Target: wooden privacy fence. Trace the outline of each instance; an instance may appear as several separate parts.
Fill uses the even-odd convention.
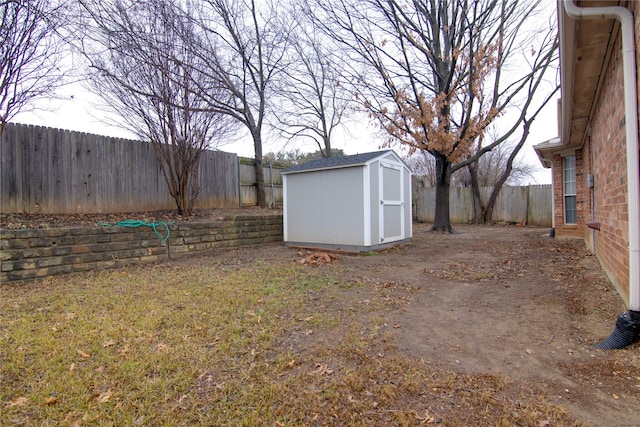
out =
[[[241,206],[257,206],[257,200],[256,173],[254,163],[254,159],[248,158],[238,158],[240,175],[239,179],[240,185]],[[265,192],[267,204],[272,207],[277,206],[281,206],[283,202],[283,189],[281,172],[285,167],[271,164],[263,165],[263,170],[265,185]]]
[[[1,140],[0,155],[0,205],[2,213],[91,213],[141,211],[173,209],[177,206],[170,196],[151,144],[143,142],[43,127],[7,123]],[[200,192],[196,207],[201,208],[239,207],[238,162],[235,154],[207,150],[204,154],[197,176]]]
[[[552,185],[533,185],[531,186],[504,186],[499,193],[493,213],[493,221],[513,222],[539,226],[552,226]],[[466,223],[474,220],[474,206],[472,189],[468,187],[451,187],[450,198],[450,218],[453,223]],[[435,213],[435,188],[421,186],[419,179],[414,179],[413,193],[414,215],[417,220],[425,222],[433,222]],[[481,196],[483,201],[488,200],[492,188],[481,188]]]
[[[143,142],[43,127],[14,124],[6,124],[0,143],[0,213],[84,213],[127,212],[175,209],[175,203],[170,196],[151,144]],[[217,151],[205,151],[197,176],[200,193],[195,208],[224,208],[257,205],[254,159],[238,158],[236,154]],[[551,185],[522,187],[503,187],[496,204],[493,219],[497,221],[525,222],[530,225],[551,226]],[[473,220],[473,200],[470,188],[453,187],[450,195],[451,221],[457,223],[464,223]],[[435,189],[422,186],[418,178],[414,178],[413,201],[416,219],[427,222],[433,221],[434,213]],[[282,204],[283,197],[281,167],[267,164],[264,169],[266,204],[277,206]],[[483,198],[487,199],[490,189],[482,189]]]

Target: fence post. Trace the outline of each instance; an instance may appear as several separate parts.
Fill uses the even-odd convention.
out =
[[[274,188],[273,177],[272,168],[272,164],[270,161],[269,166],[270,183],[271,187],[271,208],[273,208],[275,204],[274,197]]]
[[[240,157],[237,157],[238,174],[238,179],[239,199],[239,207],[242,208],[242,191],[241,172],[241,164]]]

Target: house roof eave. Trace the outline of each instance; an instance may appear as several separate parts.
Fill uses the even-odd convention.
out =
[[[534,149],[543,167],[548,168],[552,168],[553,156],[559,151],[561,151],[567,147],[562,144],[560,137],[556,137],[533,146]]]
[[[564,0],[557,0],[558,26],[560,57],[561,102],[561,122],[560,143],[569,144],[572,118],[573,82],[574,73],[575,43],[575,31],[576,21],[566,14],[563,4]]]

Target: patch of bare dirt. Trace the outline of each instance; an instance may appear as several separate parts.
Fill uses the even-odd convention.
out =
[[[623,350],[609,351],[595,350],[590,346],[607,337],[614,328],[617,315],[625,311],[623,303],[583,241],[548,238],[548,229],[507,226],[481,227],[457,226],[458,234],[448,235],[430,233],[426,224],[415,224],[413,242],[378,253],[353,256],[340,254],[339,258],[329,263],[324,255],[307,253],[278,244],[221,251],[214,255],[223,263],[239,265],[261,259],[274,263],[320,260],[317,270],[340,283],[351,282],[361,285],[340,291],[342,296],[329,305],[323,300],[322,310],[344,309],[345,300],[365,305],[382,294],[385,305],[375,312],[398,352],[425,360],[435,366],[465,375],[504,375],[512,381],[509,386],[520,393],[543,388],[551,398],[551,403],[560,405],[588,426],[637,426],[640,403],[640,343],[636,343]]]

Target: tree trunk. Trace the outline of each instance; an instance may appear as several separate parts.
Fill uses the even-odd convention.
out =
[[[471,179],[471,186],[473,195],[474,205],[474,222],[476,225],[485,224],[485,208],[482,202],[478,177],[478,172],[475,163],[472,163],[467,166],[469,170]]]
[[[324,152],[323,154],[325,158],[329,158],[332,157],[331,141],[329,137],[327,136],[326,136],[323,138],[324,142]]]
[[[494,185],[488,201],[486,206],[485,221],[487,222],[491,222],[494,208],[500,191],[507,179],[512,169],[512,158],[507,162],[507,167],[499,179]]]
[[[454,231],[451,225],[449,204],[450,194],[450,180],[451,176],[450,163],[446,157],[442,155],[436,155],[436,191],[435,212],[434,223],[430,231],[453,233]]]
[[[255,162],[256,185],[257,197],[257,205],[262,208],[267,208],[267,203],[265,191],[264,173],[262,161],[263,162],[262,144],[260,131],[256,132],[258,133],[253,133],[254,146]]]
[[[490,222],[492,219],[492,215],[499,192],[508,178],[512,170],[515,158],[523,146],[529,134],[531,121],[536,117],[537,113],[529,120],[523,120],[523,132],[520,140],[511,153],[506,163],[505,169],[495,184],[487,204],[485,216],[485,221]]]

